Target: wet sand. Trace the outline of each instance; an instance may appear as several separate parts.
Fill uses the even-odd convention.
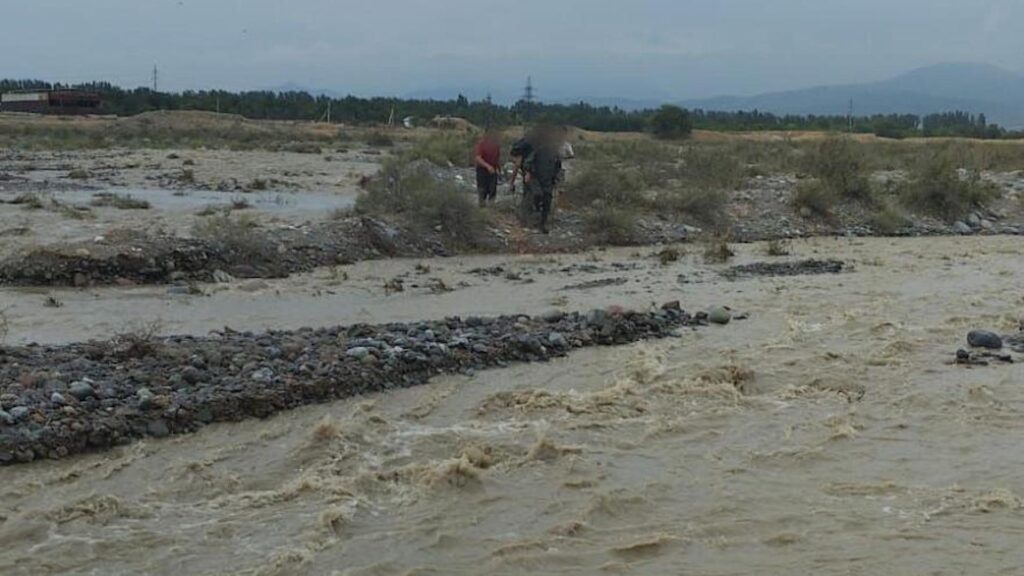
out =
[[[969,369],[948,364],[970,328],[1016,331],[1023,304],[1019,292],[1024,270],[1018,237],[976,238],[817,240],[794,243],[791,259],[832,257],[852,265],[853,271],[830,275],[725,280],[693,254],[664,267],[642,250],[619,250],[554,258],[479,257],[366,263],[280,280],[206,287],[210,296],[172,297],[160,288],[55,291],[65,306],[46,309],[42,292],[4,289],[15,339],[60,342],[108,335],[130,322],[163,318],[172,332],[202,333],[228,324],[237,329],[373,322],[617,305],[639,307],[676,298],[689,310],[723,304],[751,314],[751,320],[666,341],[579,352],[566,359],[438,380],[424,387],[295,410],[266,420],[212,426],[194,435],[141,442],[110,453],[0,469],[0,572],[7,574],[182,573],[207,574],[749,574],[1016,574],[1023,563],[1024,504],[1021,364]],[[562,290],[583,281],[623,277],[627,282],[588,290]],[[767,260],[760,245],[744,245],[735,264]],[[469,272],[498,265],[534,282]],[[386,296],[383,282],[404,274],[406,290]],[[438,278],[455,291],[434,294],[429,279]]]

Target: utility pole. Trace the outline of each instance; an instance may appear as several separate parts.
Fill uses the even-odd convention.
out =
[[[536,93],[534,85],[532,83],[532,76],[528,76],[527,81],[521,101],[523,104],[524,120],[528,121],[531,119],[536,97]]]
[[[849,101],[848,116],[848,129],[849,133],[853,134],[853,123],[854,103],[852,97]]]
[[[328,99],[327,107],[326,120],[329,125],[331,122],[331,111],[332,101]]]
[[[158,71],[157,66],[155,63],[153,67],[152,77],[153,89],[153,93],[158,92]]]

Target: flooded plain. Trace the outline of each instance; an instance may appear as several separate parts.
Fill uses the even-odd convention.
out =
[[[169,332],[201,334],[227,325],[240,330],[590,308],[617,305],[639,308],[676,299],[689,311],[725,304],[750,318],[663,341],[575,352],[566,359],[436,380],[422,387],[295,410],[261,421],[214,425],[192,435],[136,443],[107,453],[0,469],[0,574],[711,574],[1018,574],[1024,562],[1024,423],[1024,371],[1019,364],[966,368],[950,363],[970,328],[1015,332],[1024,313],[1024,265],[1018,237],[913,239],[817,239],[793,243],[791,257],[768,258],[759,244],[739,246],[736,263],[830,257],[847,262],[843,274],[725,280],[718,266],[703,265],[694,246],[678,262],[662,265],[647,247],[554,257],[487,256],[361,263],[288,279],[205,286],[203,295],[177,296],[160,287],[38,291],[3,289],[14,341],[62,342],[107,337],[134,322],[162,321]],[[404,290],[384,290],[398,277]],[[64,305],[47,306],[50,294]]]

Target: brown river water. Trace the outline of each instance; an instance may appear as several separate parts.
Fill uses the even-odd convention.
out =
[[[4,290],[12,325],[12,339],[55,342],[110,335],[129,322],[163,318],[169,331],[202,333],[226,325],[239,329],[396,320],[623,305],[637,307],[678,298],[689,311],[726,303],[751,319],[688,333],[684,337],[617,348],[583,350],[557,361],[438,379],[423,387],[300,409],[265,420],[211,426],[193,435],[141,442],[107,453],[0,469],[0,574],[691,574],[726,575],[1023,574],[1024,570],[1024,375],[1021,364],[966,368],[949,363],[972,327],[1012,333],[1024,311],[1024,262],[1019,238],[823,239],[794,243],[792,258],[835,256],[854,266],[844,274],[726,281],[692,254],[663,268],[645,248],[556,257],[482,257],[367,263],[286,280],[208,287],[208,297],[168,296],[164,288],[45,292]],[[470,269],[498,265],[536,281],[530,283],[468,273]],[[759,245],[739,246],[738,263],[767,259]],[[406,291],[385,296],[383,281],[406,273]],[[456,289],[441,295],[413,285],[432,277]],[[622,277],[611,287],[563,290],[569,284]],[[558,269],[574,264],[602,269],[569,277]],[[61,309],[44,308],[43,296],[53,292],[65,303]],[[613,262],[636,267],[612,271]]]

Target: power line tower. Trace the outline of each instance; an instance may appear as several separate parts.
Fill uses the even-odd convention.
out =
[[[526,85],[524,89],[524,93],[522,99],[526,104],[531,105],[534,103],[536,98],[535,89],[532,83],[532,76],[528,76]]]
[[[158,65],[154,64],[152,75],[153,92],[158,92],[158,71],[157,66]]]
[[[849,133],[853,134],[853,125],[854,119],[853,121],[854,109],[854,101],[852,98],[849,100],[848,115],[847,117],[848,121],[848,129]]]
[[[524,92],[521,98],[522,117],[521,120],[527,122],[531,121],[536,102],[536,91],[532,81],[532,76],[528,76],[526,85],[524,88]]]

